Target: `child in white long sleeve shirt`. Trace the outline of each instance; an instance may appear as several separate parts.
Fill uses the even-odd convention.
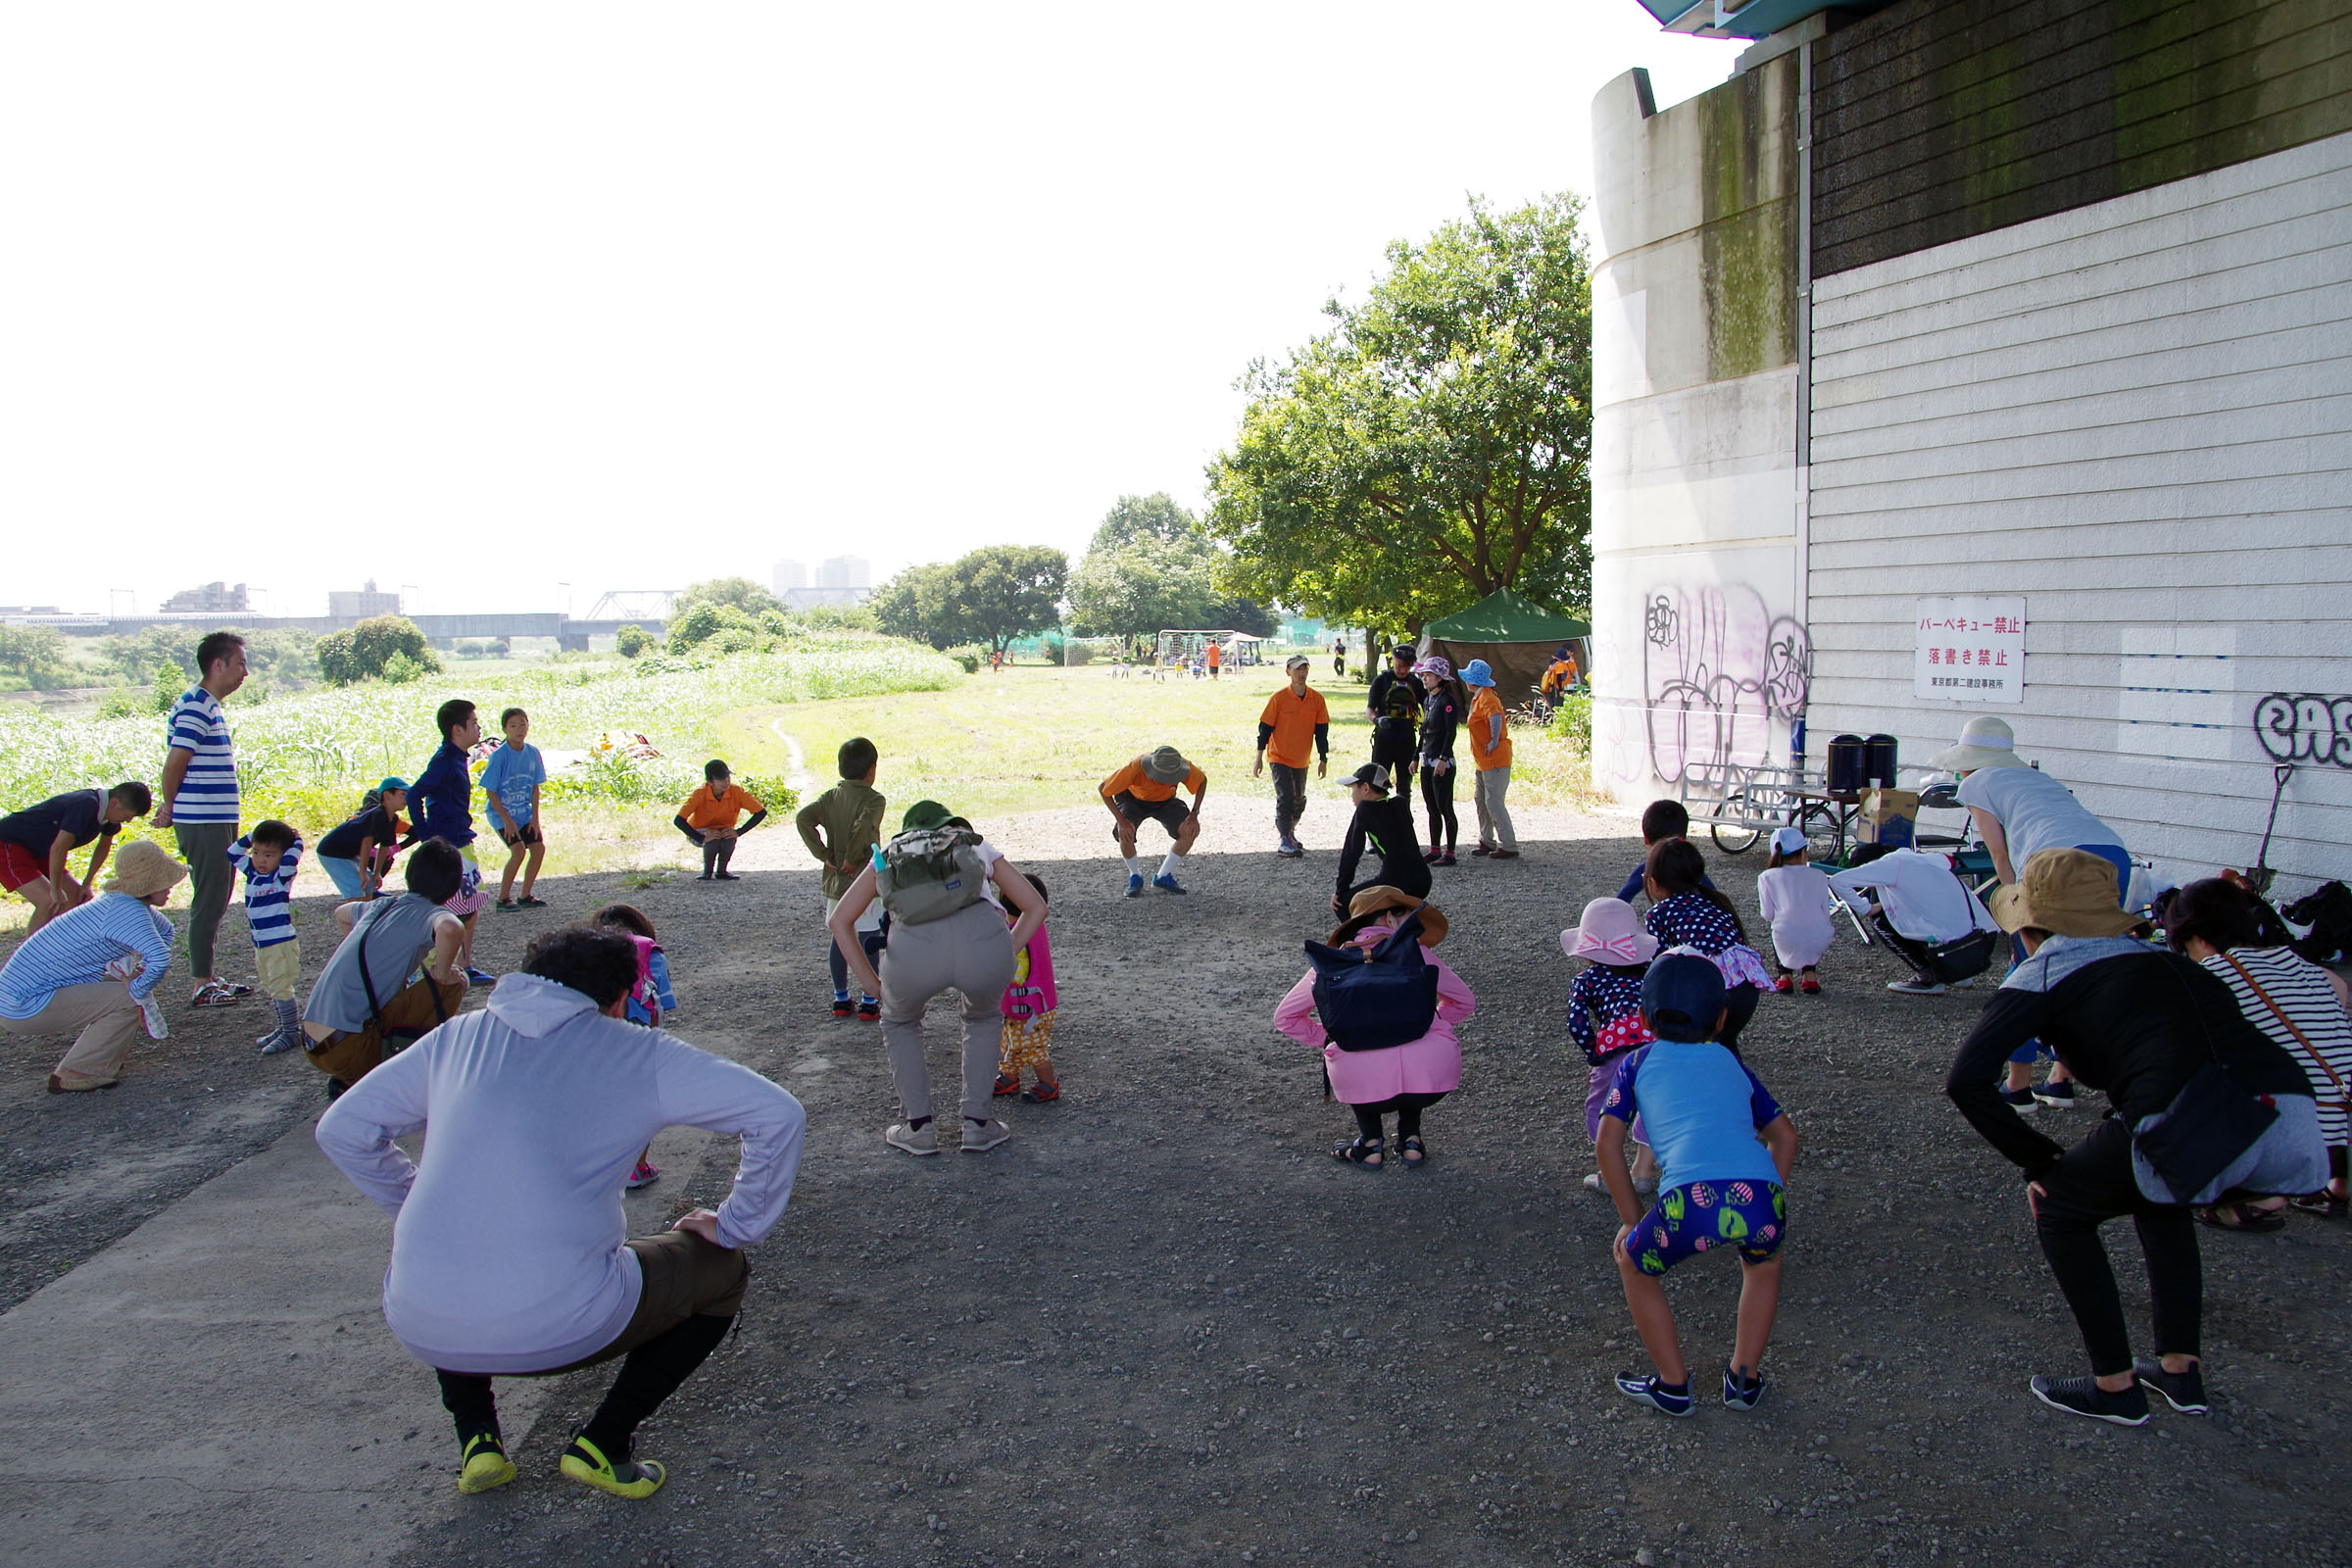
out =
[[[1807,842],[1801,829],[1786,825],[1774,833],[1771,858],[1756,881],[1760,911],[1770,926],[1779,968],[1773,989],[1784,995],[1799,988],[1808,995],[1821,991],[1816,966],[1834,940],[1833,904],[1827,872],[1808,863]]]

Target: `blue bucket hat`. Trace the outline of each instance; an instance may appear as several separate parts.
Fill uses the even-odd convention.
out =
[[[1489,663],[1483,660],[1472,660],[1460,672],[1460,679],[1467,684],[1476,687],[1493,687],[1495,683]]]
[[[1671,953],[1652,961],[1643,977],[1641,996],[1642,1012],[1653,1034],[1663,1041],[1693,1043],[1712,1039],[1727,1003],[1727,992],[1720,969],[1713,960],[1692,953]]]

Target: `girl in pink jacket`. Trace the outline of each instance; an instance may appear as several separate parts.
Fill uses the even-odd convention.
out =
[[[1461,1058],[1455,1029],[1475,1012],[1475,998],[1459,977],[1430,952],[1423,956],[1438,974],[1437,1016],[1428,1034],[1401,1046],[1368,1051],[1343,1051],[1328,1040],[1315,1006],[1311,968],[1285,996],[1273,1014],[1276,1028],[1303,1045],[1322,1049],[1330,1094],[1352,1108],[1359,1135],[1333,1150],[1334,1156],[1365,1168],[1378,1168],[1385,1162],[1384,1114],[1396,1114],[1399,1157],[1408,1170],[1424,1164],[1428,1154],[1420,1133],[1422,1112],[1459,1085]],[[1440,945],[1448,930],[1445,916],[1435,907],[1389,886],[1362,889],[1350,903],[1348,918],[1331,935],[1331,945],[1375,946],[1416,909],[1422,920],[1421,943],[1426,951]]]

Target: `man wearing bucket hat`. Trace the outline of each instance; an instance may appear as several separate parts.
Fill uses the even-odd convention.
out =
[[[1303,656],[1293,655],[1286,662],[1287,685],[1272,695],[1261,711],[1251,777],[1258,777],[1272,757],[1279,856],[1298,858],[1303,852],[1296,836],[1296,827],[1304,810],[1310,743],[1319,758],[1318,778],[1328,771],[1329,712],[1325,698],[1307,685],[1309,662]]]
[[[1504,802],[1509,782],[1512,751],[1503,709],[1490,665],[1483,660],[1473,660],[1462,669],[1460,677],[1474,694],[1467,721],[1475,768],[1474,797],[1480,839],[1473,855],[1500,859],[1517,859],[1515,832]]]
[[[2119,898],[2129,887],[2131,863],[2118,834],[2082,807],[2060,781],[2021,762],[2010,725],[1999,717],[1980,716],[1968,720],[1957,743],[1930,758],[1930,765],[1959,774],[1958,800],[1968,808],[2003,886],[2018,883],[2018,869],[2045,849],[2082,849],[2112,865]],[[2038,1103],[2068,1109],[2075,1103],[2075,1089],[2062,1064],[2053,1067],[2048,1081],[2038,1092],[2031,1088],[2033,1061],[2049,1052],[2036,1042],[2028,1041],[2009,1064],[2004,1096],[2014,1106],[2031,1111]],[[2013,946],[2013,958],[2023,957],[2023,946]]]
[[[1207,785],[1206,774],[1172,746],[1163,745],[1136,757],[1102,782],[1098,791],[1114,817],[1114,834],[1127,870],[1126,897],[1140,898],[1145,886],[1136,839],[1139,826],[1146,820],[1157,821],[1169,834],[1173,845],[1151,884],[1164,893],[1181,895],[1187,891],[1175,874],[1200,834],[1200,809]],[[1179,786],[1192,792],[1190,809],[1174,799]]]
[[[151,841],[135,841],[120,851],[103,895],[63,914],[26,939],[0,969],[0,1033],[34,1035],[77,1031],[76,1039],[46,1081],[50,1093],[108,1089],[117,1085],[156,988],[170,967],[172,925],[158,911],[189,869]]]
[[[2031,1392],[2053,1408],[2118,1424],[2141,1425],[2150,1409],[2143,1386],[2155,1388],[2176,1410],[2200,1414],[2207,1408],[2200,1372],[2202,1275],[2191,1203],[2211,1202],[2223,1191],[2300,1194],[2325,1182],[2327,1157],[2309,1083],[2295,1060],[2244,1017],[2228,986],[2201,965],[2127,935],[2142,922],[2119,905],[2110,861],[2070,847],[2039,852],[2025,863],[2021,880],[1994,895],[1990,912],[2001,927],[2019,935],[2028,956],[2010,972],[1954,1057],[1945,1094],[1986,1141],[2023,1170],[2040,1246],[2082,1332],[2091,1364],[2089,1377],[2033,1377]],[[2074,1075],[2108,1094],[2114,1112],[2070,1150],[2034,1130],[1993,1088],[1995,1070],[2023,1041],[2045,1039]],[[2102,1222],[2128,1214],[2134,1222],[2147,1269],[2158,1357],[2133,1361],[2113,1272],[2097,1233]],[[2196,1191],[2174,1190],[2201,1162],[2181,1163],[2170,1138],[2150,1148],[2142,1141],[2174,1118],[2221,1165]],[[2267,1106],[2275,1119],[2257,1131],[2202,1115],[2231,1096]]]

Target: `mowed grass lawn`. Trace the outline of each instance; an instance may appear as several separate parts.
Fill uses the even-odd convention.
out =
[[[1100,782],[1141,751],[1172,743],[1208,774],[1210,808],[1220,797],[1271,800],[1271,777],[1250,780],[1258,716],[1269,695],[1284,683],[1278,669],[1230,670],[1220,681],[1114,679],[1106,665],[1062,669],[1031,665],[976,674],[952,691],[762,707],[728,716],[725,725],[732,766],[769,776],[786,773],[789,754],[778,727],[804,748],[806,768],[820,788],[835,778],[837,747],[852,736],[866,735],[882,754],[879,786],[896,806],[930,797],[973,816],[1093,805]],[[1585,760],[1575,748],[1523,727],[1515,729],[1513,798],[1544,804],[1575,804],[1585,794]],[[1370,758],[1370,726],[1362,684],[1315,682],[1332,710],[1332,792],[1340,775]]]

